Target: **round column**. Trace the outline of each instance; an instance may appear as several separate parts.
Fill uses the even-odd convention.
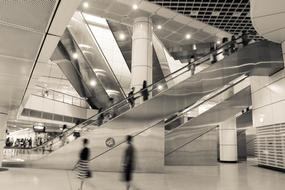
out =
[[[225,162],[234,163],[238,161],[237,158],[237,141],[236,118],[234,117],[232,117],[221,123],[219,128],[219,132],[220,150],[220,160],[221,162]]]
[[[8,115],[7,110],[3,109],[0,108],[0,167],[2,166],[3,154],[3,150],[5,145],[6,137],[6,133],[7,123]]]
[[[133,27],[132,46],[132,74],[131,87],[135,87],[135,91],[139,91],[142,87],[143,81],[146,80],[148,85],[152,84],[152,58],[153,54],[152,45],[152,31],[153,31],[151,19],[147,17],[140,17],[135,19]]]

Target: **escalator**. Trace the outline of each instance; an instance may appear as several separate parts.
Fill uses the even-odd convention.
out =
[[[115,103],[123,100],[126,96],[124,90],[121,84],[123,84],[126,89],[129,82],[124,78],[130,78],[127,73],[125,75],[121,68],[119,75],[118,73],[114,73],[109,64],[108,60],[105,56],[106,54],[100,47],[91,30],[85,22],[83,15],[77,11],[72,18],[61,39],[52,57],[52,61],[58,64],[73,86],[82,97],[86,97],[88,101],[93,108],[106,108],[110,106],[109,98],[113,98]],[[114,60],[113,61],[118,65],[118,61]]]
[[[225,86],[221,91],[213,95],[187,110],[187,112],[181,113],[180,116],[174,119],[168,124],[168,129],[166,126],[165,145],[165,161],[166,165],[216,165],[217,161],[217,131],[213,129],[219,126],[219,123],[222,122],[228,118],[234,116],[244,109],[248,108],[251,104],[251,94],[249,78],[245,76],[242,79],[236,80],[230,85]],[[194,117],[184,119],[191,111],[197,112],[196,109],[202,110]],[[182,122],[172,126],[177,120]],[[206,105],[207,109],[204,110]]]
[[[95,123],[98,118],[97,114],[85,122],[65,132],[65,136],[71,136],[75,130],[80,130],[83,138],[88,138],[91,142],[90,147],[92,151],[92,157],[95,162],[91,162],[91,167],[98,170],[111,171],[118,171],[120,168],[120,162],[123,146],[119,146],[124,142],[125,135],[130,134],[136,136],[135,140],[140,146],[136,147],[140,153],[140,159],[138,159],[139,170],[157,171],[163,164],[164,156],[164,150],[160,148],[164,146],[164,119],[173,114],[185,109],[194,104],[200,99],[206,95],[222,87],[237,78],[243,75],[270,75],[283,68],[282,53],[279,45],[270,42],[262,41],[248,46],[212,65],[208,63],[209,55],[205,56],[202,61],[197,59],[196,64],[202,66],[206,64],[203,70],[192,76],[189,73],[189,67],[186,66],[167,76],[163,80],[167,82],[168,88],[160,89],[160,93],[153,97],[149,100],[118,116],[105,123],[98,128]],[[44,144],[52,143],[55,151],[47,155],[44,155],[41,159],[33,161],[26,161],[25,163],[30,166],[69,169],[73,168],[74,164],[77,160],[77,150],[81,148],[81,143],[80,139],[73,141],[66,145],[60,146],[61,142],[58,136],[57,138]],[[111,110],[129,106],[127,100],[123,100],[105,111],[106,112]],[[116,148],[107,146],[106,140],[112,139]],[[160,81],[147,87],[151,93]],[[170,84],[170,81],[177,79],[182,82]],[[137,92],[134,96],[139,96],[141,92]],[[42,146],[34,149],[39,150]]]

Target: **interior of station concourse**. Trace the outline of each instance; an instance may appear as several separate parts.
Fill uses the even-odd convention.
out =
[[[285,54],[285,0],[279,0],[83,0],[0,0],[0,189],[23,190],[76,190],[107,189],[130,190],[155,189],[184,190],[188,189],[211,190],[283,190],[285,185],[285,72],[284,68]]]

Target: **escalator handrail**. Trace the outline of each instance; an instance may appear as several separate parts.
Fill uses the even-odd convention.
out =
[[[205,103],[210,100],[220,95],[236,85],[248,78],[248,76],[245,77],[228,86],[222,90],[218,92],[207,98],[198,104],[191,108],[192,109],[194,109]],[[175,121],[180,118],[185,114],[181,112],[180,112],[177,116],[169,121],[169,123]],[[166,134],[166,136],[172,133],[172,131],[177,129],[178,127],[179,129],[179,126],[171,130],[170,131],[170,132]]]
[[[216,49],[208,53],[201,58],[198,59],[193,62],[188,64],[165,76],[161,79],[158,81],[147,86],[147,87],[140,90],[136,92],[131,96],[124,99],[119,102],[116,103],[111,106],[103,111],[94,115],[90,117],[85,121],[66,130],[62,133],[49,140],[44,142],[43,144],[31,148],[29,149],[35,150],[42,147],[46,145],[50,142],[55,140],[55,139],[59,138],[68,132],[69,132],[81,125],[84,125],[80,128],[83,128],[91,124],[88,122],[97,116],[98,116],[101,114],[107,113],[111,110],[117,106],[118,106],[123,103],[125,103],[129,104],[128,101],[129,99],[133,98],[137,98],[143,96],[141,95],[136,97],[136,95],[138,95],[145,90],[158,84],[165,80],[167,78],[181,71],[186,68],[188,68],[188,70],[184,71],[186,72],[189,70],[189,66],[191,64],[199,65],[207,61],[209,59],[203,60],[204,58],[217,52],[225,47],[230,45],[231,44],[236,44],[236,41],[243,37],[241,36],[240,36],[233,41],[230,41],[223,44]],[[168,80],[172,80],[177,77],[181,75],[181,74],[177,76]],[[224,52],[220,52],[216,55],[223,53]],[[201,60],[203,61],[200,63],[198,62]],[[153,89],[148,90],[151,91],[155,89]],[[184,73],[184,72],[182,73],[183,75]],[[199,63],[199,64],[195,64],[198,63]]]
[[[208,98],[200,103],[191,109],[198,107],[198,106],[223,93],[229,89],[243,81],[249,77],[245,77],[230,85],[224,89],[220,91],[214,95]],[[127,142],[128,141],[124,140],[113,147],[106,150],[91,158],[89,161],[91,161],[101,156],[106,153]],[[156,123],[152,125],[151,126],[146,128],[139,132],[132,136],[135,137],[148,130],[151,129],[157,125],[161,122],[161,120]],[[177,118],[175,118],[165,123],[164,122],[164,126],[169,124],[176,120]],[[214,129],[215,128],[219,125],[215,125]],[[180,114],[178,118],[183,114]],[[209,132],[208,129],[207,132]],[[210,132],[212,129],[211,127],[211,129]],[[176,127],[175,129],[177,129]]]

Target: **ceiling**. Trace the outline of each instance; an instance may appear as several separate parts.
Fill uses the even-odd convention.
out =
[[[85,13],[105,18],[109,21],[116,22],[130,27],[133,25],[135,18],[142,17],[150,17],[152,21],[154,26],[153,30],[158,37],[163,43],[167,47],[171,47],[182,46],[192,44],[202,43],[209,42],[215,42],[220,39],[224,37],[230,37],[230,34],[224,31],[204,23],[170,10],[147,1],[141,0],[128,0],[130,1],[122,0],[89,0],[89,7],[85,8],[82,6],[79,7],[79,10]],[[132,7],[135,2],[139,9],[133,9]],[[185,38],[187,34],[191,35],[190,39]],[[159,29],[156,27],[160,24],[163,28]]]
[[[20,105],[27,84],[38,54],[39,49],[43,40],[53,12],[59,0],[43,0],[39,2],[33,1],[0,1],[0,56],[0,106],[8,110],[15,108]]]
[[[238,34],[243,31],[252,32],[256,32],[252,24],[250,16],[250,4],[249,0],[148,0],[151,2],[182,14],[193,18],[210,25],[233,34]],[[260,39],[261,37],[257,35],[252,35],[256,39]]]

